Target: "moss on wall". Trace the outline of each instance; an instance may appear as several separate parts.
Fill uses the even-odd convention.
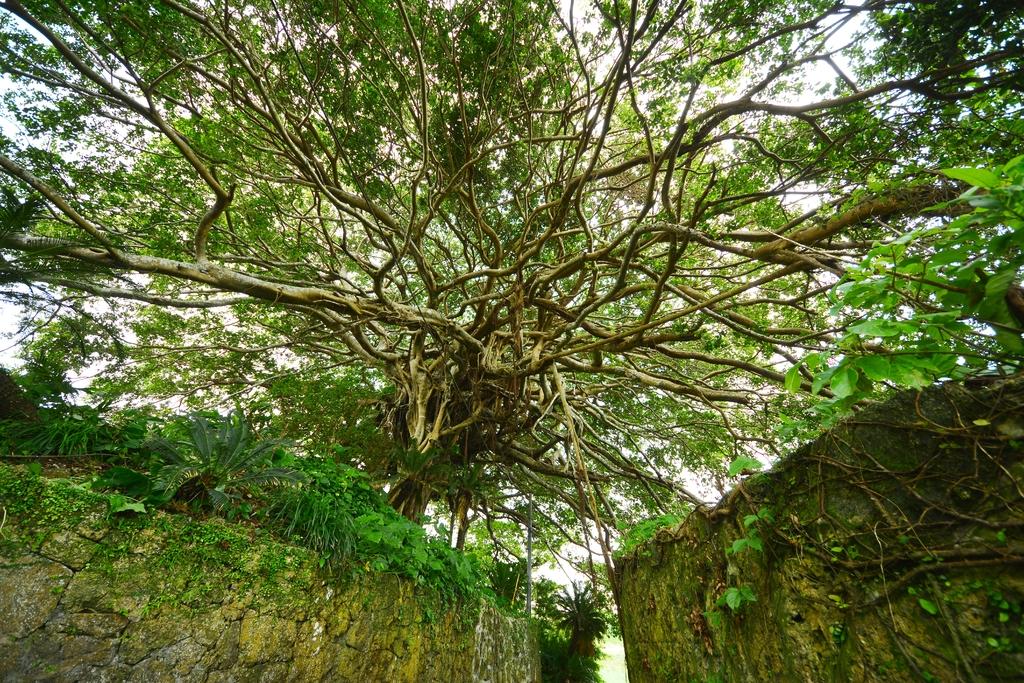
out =
[[[255,528],[157,513],[133,517],[108,515],[107,499],[64,481],[43,479],[18,469],[0,466],[0,503],[4,522],[0,532],[0,680],[360,681],[466,681],[515,682],[540,679],[536,645],[523,620],[512,619],[481,603],[446,605],[434,595],[396,577],[366,574],[343,582],[320,573],[313,553],[272,541]]]
[[[1019,381],[971,390],[953,385],[906,393],[867,409],[780,462],[771,472],[749,478],[709,514],[694,514],[620,563],[622,622],[631,682],[790,681],[959,681],[1020,680],[1024,669],[1024,504],[1021,489],[1024,478],[1024,383]],[[724,604],[728,592],[734,605]]]

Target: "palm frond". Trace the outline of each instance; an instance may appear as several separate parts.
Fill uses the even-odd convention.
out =
[[[235,410],[231,412],[224,422],[221,439],[224,444],[227,451],[233,453],[239,450],[244,450],[250,441],[250,431],[248,427],[247,421],[244,416],[240,411]]]
[[[238,477],[231,480],[232,485],[239,488],[275,487],[301,484],[307,481],[305,476],[300,472],[286,468],[270,468],[262,470],[247,472]]]
[[[209,422],[204,415],[195,414],[191,417],[189,427],[190,440],[196,451],[204,461],[209,462],[213,459],[213,441],[211,438],[211,427]]]
[[[226,507],[231,501],[233,497],[229,493],[218,487],[219,488],[208,489],[207,494],[211,504],[215,510],[221,510]]]
[[[187,457],[179,450],[178,445],[165,438],[158,437],[146,441],[145,447],[167,464],[184,465],[187,461]]]
[[[181,465],[177,464],[169,464],[160,468],[157,472],[154,479],[154,484],[157,489],[170,493],[177,492],[187,481],[200,477],[202,473],[200,469],[194,466]]]
[[[36,196],[31,197],[24,201],[20,200],[10,188],[4,187],[2,201],[0,201],[0,238],[16,232],[28,232],[32,225],[41,219],[44,202],[40,197]]]
[[[163,461],[156,473],[155,482],[158,489],[174,494],[188,482],[194,480],[201,490],[202,502],[208,503],[216,509],[222,508],[238,498],[237,492],[254,492],[263,488],[280,487],[301,484],[307,480],[305,475],[290,468],[270,466],[270,460],[275,450],[291,442],[280,440],[268,440],[252,443],[252,434],[245,417],[239,410],[211,421],[202,414],[193,414],[189,419],[188,429],[191,452],[184,452],[165,439],[156,439],[150,442],[152,452]]]

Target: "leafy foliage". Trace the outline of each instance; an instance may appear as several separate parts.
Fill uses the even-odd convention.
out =
[[[752,588],[746,585],[732,586],[725,589],[723,593],[716,601],[717,607],[728,607],[731,612],[739,612],[745,604],[756,602],[756,596]]]
[[[558,619],[557,624],[569,633],[569,653],[594,658],[597,652],[596,643],[610,629],[610,619],[603,601],[592,585],[573,582],[570,586],[565,588],[555,599],[555,609]]]
[[[832,397],[818,407],[833,419],[881,385],[921,388],[940,378],[960,378],[979,373],[1010,374],[1024,365],[1024,290],[1020,285],[1024,263],[1024,157],[1017,157],[998,167],[947,169],[943,174],[974,186],[943,207],[965,206],[968,210],[950,222],[924,226],[875,245],[857,267],[848,269],[845,280],[836,287],[833,314],[854,317],[860,321],[846,325],[846,332],[837,342],[838,359],[829,363],[830,353],[810,353],[802,362],[814,375],[813,392],[829,387]],[[787,385],[799,383],[799,365],[787,372]]]
[[[204,415],[191,415],[188,426],[188,442],[179,443],[163,438],[154,439],[147,444],[159,462],[154,475],[154,489],[169,497],[176,497],[199,506],[210,505],[216,509],[224,509],[243,496],[251,496],[264,488],[298,484],[306,480],[300,473],[292,468],[272,466],[272,457],[287,443],[279,440],[254,440],[244,415],[236,411],[213,423]]]
[[[42,218],[42,210],[45,205],[40,196],[34,196],[26,200],[21,200],[9,186],[0,188],[1,193],[0,202],[0,237],[17,232],[27,232],[36,222]]]
[[[613,619],[607,611],[603,600],[591,585],[574,583],[570,586],[559,586],[549,580],[541,579],[534,584],[536,607],[535,618],[541,655],[542,680],[546,683],[596,683],[601,680],[598,675],[600,654],[596,642],[611,629]]]
[[[76,392],[60,365],[33,359],[11,376],[21,389],[25,401],[34,406],[39,406],[32,414],[0,421],[0,452],[26,456],[71,456],[92,455],[101,459],[114,460],[139,452],[147,436],[151,418],[145,411],[131,410],[112,412],[109,405],[92,406],[75,403],[71,398]]]
[[[60,411],[42,411],[40,419],[35,421],[9,420],[0,423],[0,443],[6,452],[21,455],[77,455],[102,452],[112,443],[110,431],[95,409],[79,407]]]
[[[156,420],[150,415],[136,411],[109,414],[97,408],[71,406],[67,409],[90,417],[26,425],[36,431],[18,431],[13,427],[25,425],[11,421],[3,425],[7,446],[14,451],[43,455],[64,449],[90,456],[94,465],[110,465],[90,478],[86,488],[105,494],[110,514],[141,513],[161,507],[203,515],[211,511],[257,523],[281,538],[317,551],[323,567],[342,574],[365,570],[397,574],[434,589],[447,599],[490,596],[475,558],[450,548],[443,537],[429,535],[424,527],[397,514],[363,471],[319,456],[297,457],[284,448],[286,441],[254,437],[243,414],[237,411],[223,417],[195,413],[187,419]],[[54,440],[63,433],[65,440],[48,449],[35,449],[44,437]],[[71,436],[63,428],[66,421],[79,427]],[[101,443],[103,452],[97,453],[90,446]],[[163,432],[163,437],[150,438],[151,431]],[[35,473],[42,471],[36,461]]]
[[[560,630],[541,629],[538,635],[538,643],[540,651],[541,671],[543,683],[600,683],[599,669],[599,658],[569,653],[569,636]]]
[[[487,578],[491,589],[498,604],[510,608],[524,610],[527,575],[526,561],[524,559],[511,562],[493,561],[487,571]]]
[[[350,466],[319,458],[296,458],[288,461],[307,477],[306,486],[276,491],[270,501],[269,516],[274,525],[288,538],[320,552],[323,564],[340,571],[357,567],[404,576],[418,583],[431,586],[450,598],[481,594],[483,576],[472,558],[449,547],[443,538],[429,537],[423,527],[399,515],[387,502],[386,498],[371,486],[367,474]]]

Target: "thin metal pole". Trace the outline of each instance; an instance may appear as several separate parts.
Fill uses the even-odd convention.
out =
[[[532,528],[533,508],[532,493],[528,497],[528,514],[527,537],[526,584],[526,613],[528,617],[532,615]]]

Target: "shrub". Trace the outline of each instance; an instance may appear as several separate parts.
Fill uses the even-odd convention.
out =
[[[612,617],[606,609],[603,598],[588,584],[573,584],[560,590],[553,582],[542,579],[535,584],[536,606],[534,623],[537,629],[541,656],[541,673],[543,683],[599,683],[600,653],[596,642],[612,628]]]
[[[273,466],[272,457],[287,443],[279,440],[254,441],[246,419],[238,410],[233,412],[214,423],[199,413],[190,417],[188,428],[188,440],[184,444],[161,438],[152,440],[147,444],[161,464],[155,470],[154,489],[169,497],[176,497],[200,507],[210,506],[220,511],[244,495],[251,496],[265,488],[292,485],[304,482],[307,477],[293,468]]]
[[[600,668],[599,655],[589,656],[570,653],[570,635],[562,630],[553,628],[543,623],[538,630],[538,641],[541,665],[541,679],[543,683],[600,683],[599,668]]]
[[[280,532],[289,539],[315,550],[321,554],[323,564],[338,570],[360,568],[396,574],[435,588],[448,598],[482,595],[482,574],[473,559],[450,548],[442,538],[430,538],[424,528],[400,515],[389,506],[383,494],[372,487],[367,474],[350,466],[321,458],[293,459],[292,464],[307,476],[307,486],[276,491],[270,501],[269,515]]]
[[[127,411],[111,416],[106,415],[103,406],[98,407],[67,405],[59,407],[39,409],[35,420],[16,419],[0,421],[0,450],[20,455],[59,456],[89,455],[106,460],[123,458],[131,454],[137,454],[145,439],[150,418],[137,411]]]

